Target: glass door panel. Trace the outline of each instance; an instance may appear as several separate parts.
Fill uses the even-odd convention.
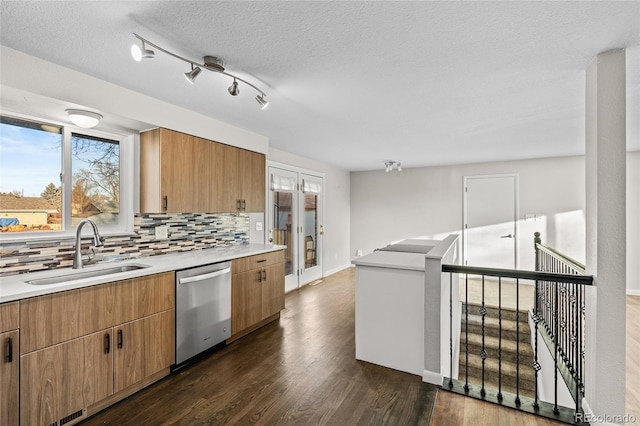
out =
[[[322,237],[323,233],[322,216],[322,190],[323,178],[270,165],[269,170],[270,181],[268,221],[269,225],[267,240],[271,243],[286,246],[285,253],[285,291],[290,291],[322,277]]]
[[[268,193],[269,206],[268,211],[268,232],[267,241],[271,243],[286,246],[285,253],[285,292],[298,288],[298,258],[296,254],[298,249],[297,238],[298,223],[297,202],[298,197],[297,188],[298,173],[274,167],[269,167],[269,183],[270,187]]]

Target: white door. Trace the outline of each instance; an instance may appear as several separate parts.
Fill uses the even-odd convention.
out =
[[[323,177],[288,168],[276,166],[269,166],[268,216],[267,241],[275,244],[286,245],[285,254],[285,292],[296,289],[303,285],[322,277],[322,237],[324,233],[322,224],[323,184]]]
[[[511,269],[517,268],[516,242],[517,238],[517,175],[490,175],[464,177],[464,188],[463,247],[465,264],[471,266]]]

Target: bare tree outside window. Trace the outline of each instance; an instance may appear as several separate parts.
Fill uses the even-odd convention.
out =
[[[73,179],[72,202],[72,225],[76,225],[81,219],[89,217],[99,224],[113,224],[118,222],[120,193],[120,146],[118,141],[72,133],[72,161]]]

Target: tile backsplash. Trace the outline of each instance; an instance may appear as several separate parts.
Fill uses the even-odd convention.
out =
[[[207,214],[193,213],[159,214],[136,214],[134,221],[134,233],[129,235],[107,236],[103,247],[95,248],[96,259],[107,259],[111,257],[136,258],[178,252],[249,243],[250,214],[241,213]],[[0,243],[0,277],[35,271],[68,267],[72,266],[75,249],[75,238],[66,238],[55,241],[49,240]],[[156,227],[167,227],[167,239],[156,239]],[[91,246],[92,238],[85,238],[82,245],[84,256]]]

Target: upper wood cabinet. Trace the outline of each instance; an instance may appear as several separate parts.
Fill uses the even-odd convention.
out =
[[[140,144],[141,159],[140,194],[141,212],[166,212],[217,213],[242,211],[247,212],[263,212],[265,207],[265,155],[165,129],[155,129],[141,133]]]

